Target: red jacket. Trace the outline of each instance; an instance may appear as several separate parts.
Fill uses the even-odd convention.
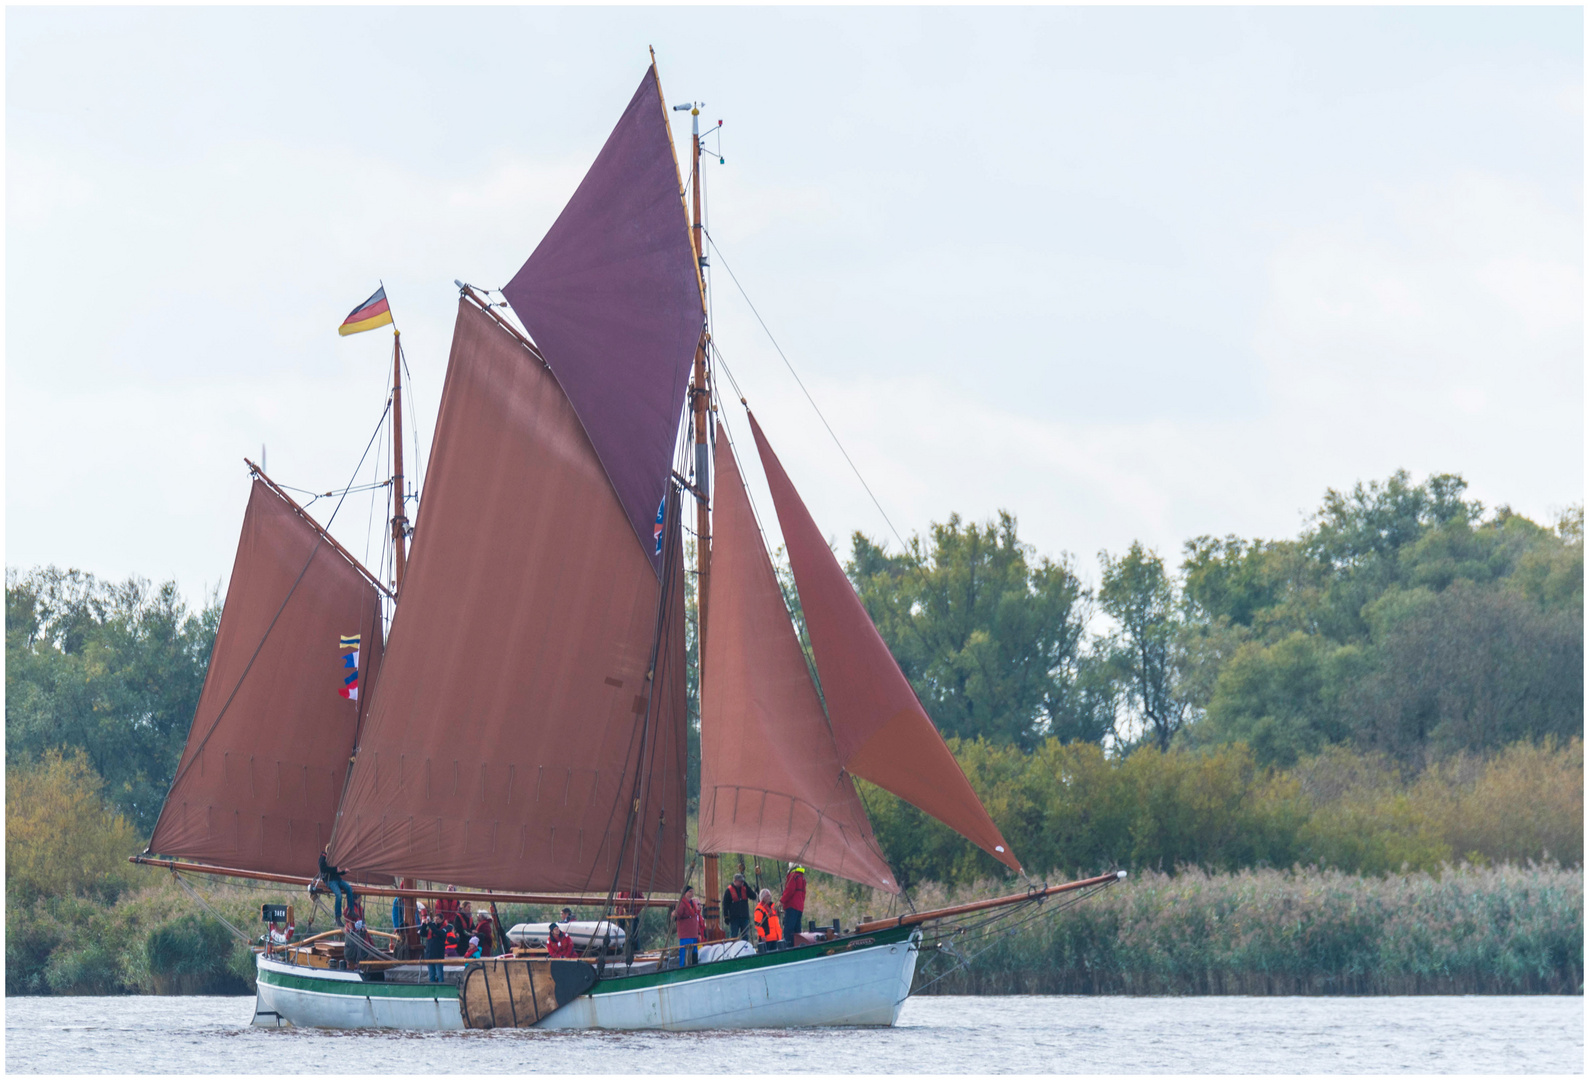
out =
[[[703,929],[702,909],[699,903],[692,898],[681,899],[674,912],[678,936],[681,940],[688,939],[698,940],[702,937]]]
[[[806,887],[805,874],[790,873],[787,878],[780,902],[783,909],[788,910],[804,911]]]
[[[549,958],[564,958],[571,959],[576,957],[576,950],[572,937],[564,932],[558,937],[549,937],[546,944]]]

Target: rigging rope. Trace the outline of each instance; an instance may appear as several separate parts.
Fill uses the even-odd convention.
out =
[[[182,874],[173,871],[172,875],[179,885],[192,896],[219,921],[229,930],[246,944],[252,944],[254,939],[237,928],[214,908],[192,885],[187,882]]]
[[[972,962],[998,944],[998,938],[1012,936],[1021,928],[1048,914],[1056,914],[1093,896],[1113,883],[1107,882],[1077,894],[1051,907],[1045,907],[1047,897],[1038,895],[1005,911],[996,910],[994,915],[979,918],[974,915],[965,924],[957,924],[957,918],[943,920],[940,929],[933,934],[934,948],[952,956],[959,962],[923,985],[908,992],[906,998],[919,994],[949,975],[969,967]],[[992,926],[996,923],[1020,913],[1030,904],[1032,909],[1026,917],[1003,928],[995,934],[991,931],[982,936],[995,939],[969,956],[965,956],[943,941],[952,934],[963,935]]]
[[[908,552],[909,547],[891,520],[808,390],[740,282],[723,256],[720,248],[707,232],[707,242],[719,258],[723,260],[723,265],[780,357],[816,413],[858,480],[904,550]]]

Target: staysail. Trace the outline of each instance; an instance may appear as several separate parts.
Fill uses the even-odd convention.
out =
[[[704,326],[702,292],[665,111],[654,66],[650,68],[613,132],[561,215],[503,292],[536,343],[577,413],[646,554],[657,562],[652,532],[668,483],[687,381]]]
[[[711,561],[710,616],[703,647],[701,699],[701,776],[698,847],[705,852],[732,851],[803,863],[842,877],[895,892],[899,889],[878,846],[850,777],[845,774],[727,438],[719,427],[714,456],[717,481]]]
[[[311,874],[330,835],[361,716],[381,667],[382,643],[379,597],[373,584],[293,508],[258,479],[254,480],[210,662],[184,753],[148,847],[151,853],[266,873]],[[343,646],[343,639],[357,637],[358,698],[342,696],[354,650]]]
[[[906,680],[752,415],[749,419],[771,492],[796,583],[840,760],[850,773],[875,783],[943,822],[1017,872],[1020,866]]]
[[[685,773],[682,585],[671,589],[667,610],[658,611],[664,584],[682,581],[677,542],[663,545],[675,558],[659,578],[566,395],[535,354],[472,302],[461,300],[427,474],[426,500],[388,640],[387,675],[372,701],[332,843],[332,860],[355,877],[386,874],[504,889],[606,890],[619,877],[646,890],[680,888],[684,871]],[[623,843],[637,769],[648,774],[631,843]],[[645,762],[639,761],[642,732],[650,732]]]

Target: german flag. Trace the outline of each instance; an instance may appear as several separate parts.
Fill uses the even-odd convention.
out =
[[[344,336],[391,324],[393,320],[383,286],[367,300],[350,312],[339,328],[339,334]]]

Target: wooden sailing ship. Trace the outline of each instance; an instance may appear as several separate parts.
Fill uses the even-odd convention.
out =
[[[822,689],[814,685],[714,399],[703,272],[698,128],[687,185],[680,174],[654,61],[587,175],[534,253],[503,291],[523,332],[479,291],[464,285],[411,552],[400,456],[393,458],[394,587],[389,590],[257,468],[205,688],[171,789],[142,863],[309,885],[322,850],[362,895],[578,904],[621,923],[646,905],[671,905],[686,882],[685,498],[694,500],[700,625],[701,773],[698,826],[708,899],[717,899],[717,851],[793,861],[896,894],[901,889],[875,839],[852,778],[861,777],[915,804],[1018,872],[1020,866],[889,653],[753,415],[748,419],[788,552]],[[589,943],[580,960],[516,954],[458,963],[436,984],[401,933],[352,966],[336,933],[259,950],[257,1022],[306,1026],[436,1029],[506,1026],[679,1029],[893,1023],[912,986],[924,925],[1116,881],[1115,874],[961,906],[801,935],[794,947],[681,966],[678,951],[618,952]],[[341,696],[337,644],[356,638],[358,693]],[[394,601],[389,631],[383,632],[383,601]],[[438,881],[487,891],[443,892]]]

